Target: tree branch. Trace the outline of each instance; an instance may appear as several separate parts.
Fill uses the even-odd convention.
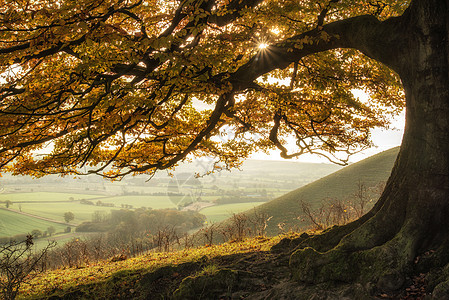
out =
[[[386,21],[382,22],[377,19],[373,16],[365,15],[331,23],[324,25],[322,29],[317,28],[307,32],[289,38],[282,42],[270,46],[263,50],[261,50],[244,65],[230,76],[230,82],[233,84],[234,90],[240,91],[250,87],[257,78],[275,69],[284,69],[292,63],[297,62],[302,58],[312,54],[334,49],[343,48],[351,48],[359,50],[366,55],[379,61],[395,69],[395,63],[390,55],[392,51],[400,51],[399,35],[401,34],[401,28],[397,29],[400,18],[392,18]],[[391,33],[391,31],[398,31],[397,36]],[[389,34],[384,33],[389,30]]]

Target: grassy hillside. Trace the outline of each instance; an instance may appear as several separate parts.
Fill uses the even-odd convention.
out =
[[[368,187],[372,187],[388,179],[399,150],[398,146],[346,167],[338,171],[275,199],[259,206],[258,209],[272,217],[268,224],[267,232],[272,235],[279,233],[278,223],[285,223],[284,228],[294,228],[302,225],[298,219],[301,214],[300,201],[305,201],[311,203],[313,207],[318,207],[323,199],[330,198],[346,199],[356,192],[358,181],[362,182]],[[248,215],[252,212],[248,210]]]
[[[284,238],[303,238],[304,235],[290,234],[271,238],[258,237],[238,242],[225,243],[221,245],[210,245],[171,252],[148,253],[137,257],[116,261],[103,261],[82,265],[76,267],[53,270],[38,275],[22,286],[19,293],[19,299],[64,299],[68,300],[81,299],[169,299],[174,300],[225,299],[347,299],[430,299],[422,282],[415,281],[404,284],[402,289],[388,293],[376,293],[372,288],[366,289],[362,284],[349,284],[341,282],[329,282],[311,285],[292,280],[289,265],[289,252],[277,251],[270,251],[271,247],[277,244]]]
[[[241,258],[247,256],[260,262],[269,261],[274,256],[267,251],[285,236],[278,236],[273,238],[260,238],[248,239],[241,242],[225,243],[221,245],[210,245],[170,252],[152,252],[136,257],[118,261],[101,261],[70,268],[65,268],[49,271],[39,275],[21,288],[19,299],[172,299],[174,290],[181,284],[184,279],[190,276],[206,276],[213,275],[221,271],[228,271],[231,264],[240,263]],[[200,299],[180,295],[176,299]],[[206,297],[202,299],[223,299],[219,297]]]

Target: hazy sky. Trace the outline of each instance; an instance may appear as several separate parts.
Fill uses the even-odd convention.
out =
[[[403,113],[391,121],[391,125],[389,130],[381,129],[376,129],[372,131],[372,139],[375,146],[371,148],[350,157],[349,163],[353,163],[378,153],[400,145],[402,141],[403,131],[405,123],[405,109]],[[312,162],[329,163],[328,159],[315,155],[303,155],[293,160],[304,162]],[[253,155],[252,158],[255,159],[283,160],[280,156],[278,151],[273,151],[270,156],[262,153]],[[361,99],[362,101],[368,97],[362,90],[352,90],[352,92],[356,97]]]
[[[403,131],[405,123],[405,112],[393,120],[389,130],[375,129],[372,133],[372,137],[375,147],[366,150],[350,157],[349,164],[366,158],[375,154],[400,145],[402,141]],[[330,163],[327,159],[320,157],[316,155],[303,155],[298,158],[293,160],[304,162],[311,162]],[[253,155],[252,159],[257,159],[282,160],[279,154],[279,151],[273,151],[272,155],[266,155],[262,153]]]

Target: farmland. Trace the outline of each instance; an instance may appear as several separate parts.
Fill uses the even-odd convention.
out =
[[[29,232],[33,230],[38,229],[42,231],[46,231],[49,227],[53,226],[56,233],[62,233],[67,226],[60,224],[23,215],[13,212],[2,209],[0,209],[0,237],[5,236],[12,236]]]
[[[266,202],[245,202],[243,203],[229,204],[219,205],[208,207],[201,210],[200,209],[200,213],[206,215],[209,223],[219,222],[230,217],[234,213],[236,213],[249,210],[262,204]]]
[[[33,230],[47,231],[48,227],[53,226],[60,235],[59,239],[64,238],[63,232],[69,226],[92,220],[93,214],[108,215],[111,210],[144,208],[153,209],[175,208],[184,209],[197,209],[206,216],[209,223],[218,222],[236,213],[246,210],[275,198],[303,185],[339,169],[338,166],[326,164],[314,164],[280,161],[247,161],[240,170],[224,171],[198,178],[194,174],[204,174],[209,168],[206,162],[197,162],[188,166],[182,165],[172,174],[160,173],[150,180],[145,176],[130,177],[118,182],[107,181],[97,176],[87,176],[76,178],[52,176],[36,179],[29,177],[4,175],[0,180],[0,207],[8,207],[9,211],[1,210],[0,237],[29,233]],[[64,215],[65,212],[73,212],[75,218],[65,225]]]
[[[16,193],[0,194],[0,202],[5,202],[3,201],[9,200],[15,203],[34,202],[54,202],[71,201],[71,197],[73,200],[88,199],[94,198],[99,196],[87,194],[64,193],[52,192],[29,192],[27,193]]]

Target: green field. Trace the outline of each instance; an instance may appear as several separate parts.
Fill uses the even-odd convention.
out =
[[[35,229],[38,229],[42,231],[46,231],[48,227],[53,226],[56,230],[56,232],[63,232],[67,226],[31,217],[0,209],[0,237],[13,236],[19,234],[25,234],[30,232]]]
[[[326,164],[307,164],[288,161],[250,161],[245,162],[241,171],[236,169],[231,172],[224,171],[196,179],[193,174],[207,172],[207,167],[202,163],[196,162],[180,166],[171,178],[162,172],[149,182],[147,176],[128,177],[118,182],[107,181],[97,176],[88,176],[79,178],[61,177],[52,175],[37,179],[26,176],[13,176],[6,174],[1,179],[0,207],[5,207],[8,200],[12,202],[10,209],[64,223],[64,212],[73,212],[76,218],[69,223],[79,224],[85,221],[91,221],[93,214],[97,211],[107,214],[112,210],[117,210],[123,207],[136,209],[143,207],[155,209],[176,208],[177,201],[182,200],[186,202],[196,201],[213,202],[227,198],[237,197],[243,202],[227,205],[219,205],[205,209],[200,212],[205,214],[210,222],[217,222],[227,218],[231,215],[254,207],[262,202],[244,202],[254,195],[264,195],[261,199],[272,199],[308,182],[310,182],[339,168],[338,166]],[[1,235],[13,235],[21,233],[26,233],[34,229],[45,231],[53,223],[28,216],[8,213],[8,217],[1,216]],[[83,199],[92,201],[96,205],[100,201],[105,204],[113,204],[113,207],[108,206],[81,204]],[[194,190],[184,178],[191,178],[195,183]],[[168,195],[169,191],[183,195],[177,197]],[[57,225],[56,227],[63,229],[65,225]],[[180,188],[173,191],[173,186]]]
[[[92,220],[92,214],[96,211],[100,211],[108,213],[113,209],[121,209],[123,204],[131,205],[135,208],[146,207],[150,207],[154,209],[169,208],[176,208],[167,196],[128,196],[100,197],[97,195],[81,194],[59,193],[39,192],[37,193],[28,193],[6,194],[0,195],[0,201],[4,201],[9,200],[13,202],[10,208],[17,211],[21,210],[23,212],[51,219],[62,222],[64,221],[64,213],[69,211],[75,213],[75,219],[71,222],[77,224]],[[81,199],[91,199],[95,204],[98,200],[104,203],[113,203],[116,207],[109,207],[81,204],[77,201]],[[74,197],[75,201],[69,201],[70,197]]]
[[[115,197],[111,197],[95,199],[94,203],[99,200],[105,203],[113,203],[116,207],[106,207],[102,206],[81,204],[78,202],[54,203],[50,204],[34,203],[21,203],[22,211],[28,213],[33,214],[60,221],[64,220],[63,216],[65,212],[72,211],[75,215],[75,220],[71,222],[76,224],[92,220],[92,216],[95,211],[100,211],[108,214],[112,210],[116,210],[121,209],[121,204],[133,205],[134,208],[146,207],[150,207],[154,209],[167,208],[173,208],[175,207],[171,201],[166,197],[160,196],[117,196]],[[11,208],[18,209],[12,206]]]
[[[265,202],[249,202],[247,203],[242,203],[230,204],[218,205],[205,208],[199,211],[200,213],[206,215],[208,223],[214,223],[219,222],[228,218],[234,213],[239,213],[253,208],[264,203]]]
[[[28,193],[16,193],[0,194],[0,202],[5,202],[3,201],[9,200],[13,202],[28,202],[32,201],[41,202],[70,201],[71,197],[75,200],[86,199],[90,199],[98,197],[98,195],[85,194],[69,193],[64,193],[42,192],[32,192]]]
[[[156,193],[163,193],[167,191],[167,187],[165,186],[144,186],[122,185],[118,185],[114,182],[109,182],[105,184],[106,188],[107,191],[111,194],[115,194],[117,195],[125,193],[151,194]]]
[[[140,195],[126,195],[122,196],[107,197],[100,199],[103,203],[111,203],[115,204],[116,208],[121,208],[121,204],[126,204],[131,205],[135,208],[145,207],[154,209],[173,208],[177,207],[170,201],[169,196],[162,196]]]
[[[57,203],[25,203],[21,204],[22,213],[23,212],[47,218],[62,222],[64,222],[64,218],[63,216],[65,212],[73,212],[76,218],[70,223],[78,224],[85,221],[91,221],[94,211],[101,211],[107,213],[109,213],[112,208],[110,207],[106,207],[86,205],[80,204],[76,202],[72,203],[68,202],[64,203],[55,202]],[[17,207],[11,206],[12,209],[17,209]]]

